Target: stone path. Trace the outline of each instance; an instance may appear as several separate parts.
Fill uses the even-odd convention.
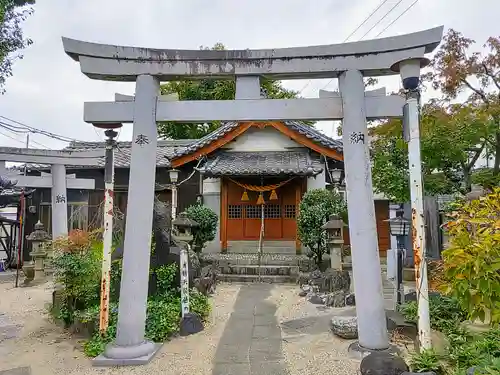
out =
[[[282,375],[289,374],[283,357],[281,330],[275,315],[277,309],[276,305],[266,300],[271,294],[272,285],[266,284],[251,284],[242,286],[234,306],[233,311],[223,333],[218,345],[214,360],[213,375],[247,374],[252,375]]]

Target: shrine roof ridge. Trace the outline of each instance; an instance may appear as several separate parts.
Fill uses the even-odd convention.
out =
[[[341,152],[343,149],[341,140],[331,138],[325,135],[315,128],[298,121],[283,121],[283,123],[291,129],[319,144],[329,149]],[[177,157],[192,153],[221,138],[226,134],[239,126],[239,122],[227,122],[214,131],[188,145],[184,148],[180,149],[175,152],[175,157]]]

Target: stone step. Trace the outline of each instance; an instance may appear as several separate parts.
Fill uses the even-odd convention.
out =
[[[226,274],[219,274],[217,277],[218,281],[224,282],[235,283],[242,283],[259,282],[259,278],[258,275],[248,275]],[[266,283],[295,284],[296,278],[292,276],[280,275],[261,275],[260,281]]]
[[[264,241],[262,248],[263,253],[278,254],[284,254],[295,255],[296,249],[295,241]],[[259,241],[229,241],[228,244],[228,253],[250,254],[254,254],[258,252],[259,248]]]
[[[235,265],[259,265],[259,258],[258,254],[226,253],[219,253],[215,254],[203,254],[203,258],[207,260],[214,260],[219,262],[220,266]],[[300,255],[278,254],[263,253],[260,258],[260,265],[279,266],[297,266],[301,264],[301,262],[308,262],[309,260],[306,256]]]
[[[220,267],[220,274],[253,275],[258,275],[260,270],[260,275],[272,275],[293,276],[297,276],[299,271],[299,266],[281,265],[224,265]]]

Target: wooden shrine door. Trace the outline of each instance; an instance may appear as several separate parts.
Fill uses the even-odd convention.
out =
[[[258,192],[246,191],[249,197],[248,201],[241,201],[244,189],[235,183],[229,181],[226,185],[228,189],[227,195],[228,199],[227,216],[227,238],[229,241],[248,240],[259,240],[261,225],[261,205],[257,205]],[[297,209],[296,204],[296,184],[292,181],[276,190],[277,196],[276,200],[270,200],[270,196],[271,192],[263,192],[265,201],[264,210],[264,239],[269,240],[294,240],[296,237],[296,222],[295,217]]]

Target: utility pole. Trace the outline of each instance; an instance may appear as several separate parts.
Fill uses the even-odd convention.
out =
[[[109,309],[111,274],[111,258],[113,235],[113,220],[114,198],[114,150],[116,146],[116,142],[114,138],[119,134],[111,128],[105,131],[106,138],[105,162],[104,171],[104,180],[105,184],[104,195],[103,224],[104,228],[103,239],[103,248],[102,271],[101,281],[100,304],[100,308],[99,329],[101,333],[105,333],[109,324]]]
[[[414,258],[418,308],[418,328],[420,349],[430,349],[432,345],[431,338],[427,270],[425,231],[421,158],[420,141],[419,107],[420,93],[419,87],[420,81],[420,68],[428,64],[428,59],[423,58],[401,61],[392,68],[399,71],[403,82],[403,86],[406,91],[406,102],[403,113],[404,138],[408,142],[411,206],[412,215],[411,222],[412,227],[411,233]]]

